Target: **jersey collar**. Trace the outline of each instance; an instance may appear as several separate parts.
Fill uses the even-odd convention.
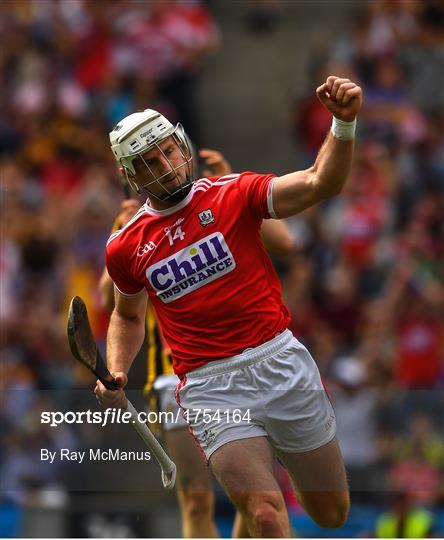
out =
[[[149,199],[148,198],[144,206],[146,211],[150,214],[156,216],[163,216],[170,215],[180,210],[186,206],[190,202],[193,197],[194,193],[194,185],[187,196],[181,201],[175,205],[166,209],[162,210],[157,210],[152,207],[149,203]]]

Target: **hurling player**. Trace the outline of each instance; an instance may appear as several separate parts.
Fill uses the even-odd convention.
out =
[[[312,167],[280,176],[250,172],[198,179],[194,176],[192,155],[184,130],[153,110],[134,113],[121,120],[110,134],[111,148],[131,187],[149,198],[124,228],[110,236],[106,251],[107,269],[116,287],[115,306],[110,322],[107,342],[108,364],[121,389],[109,392],[98,380],[95,392],[107,407],[121,407],[125,401],[124,388],[130,366],[144,339],[144,323],[148,296],[172,353],[174,372],[181,378],[175,394],[194,436],[222,487],[245,519],[252,537],[289,537],[290,528],[284,500],[272,470],[273,455],[277,454],[288,470],[305,510],[321,527],[343,526],[349,510],[349,497],[344,467],[337,440],[335,416],[310,353],[289,331],[290,314],[282,301],[279,282],[259,236],[262,220],[288,217],[340,192],[348,175],[352,160],[356,119],[362,103],[362,89],[350,80],[331,76],[316,91],[319,100],[333,115],[331,127]]]
[[[161,411],[173,412],[176,422],[162,422],[161,426],[167,451],[177,466],[177,490],[182,522],[182,536],[186,538],[207,537],[217,537],[218,533],[214,520],[214,498],[211,479],[208,468],[189,431],[187,424],[180,414],[176,414],[178,406],[174,397],[174,389],[179,381],[173,370],[171,352],[165,344],[152,307],[149,302],[145,322],[147,342],[147,379],[144,390],[150,409],[155,408]],[[275,255],[284,255],[293,249],[293,239],[284,221],[270,220],[263,222],[261,229],[261,237],[268,251]],[[198,153],[205,163],[204,175],[221,176],[232,173],[231,167],[222,154],[214,150],[204,149]],[[113,232],[122,228],[140,208],[140,203],[134,199],[122,201],[121,210],[115,221]],[[114,285],[105,268],[100,281],[100,289],[103,302],[111,312],[114,307]],[[238,514],[232,536],[238,537],[245,535],[246,524]]]

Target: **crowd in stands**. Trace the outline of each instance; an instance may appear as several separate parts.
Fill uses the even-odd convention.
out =
[[[330,73],[339,73],[361,83],[365,93],[365,105],[359,123],[359,142],[351,175],[341,196],[290,220],[300,249],[289,263],[284,285],[287,302],[294,315],[293,330],[307,344],[329,384],[338,419],[339,435],[355,500],[380,501],[392,491],[408,492],[418,502],[431,505],[444,502],[443,480],[444,462],[444,395],[444,94],[439,73],[444,69],[444,8],[439,2],[394,2],[381,0],[363,5],[355,16],[349,33],[333,43],[327,41],[313,53],[309,67],[313,76],[312,87]],[[304,149],[307,164],[311,162],[331,121],[329,114],[312,95],[295,101],[292,115],[296,143]]]
[[[1,327],[2,424],[0,463],[0,491],[21,504],[57,504],[56,497],[47,502],[43,487],[63,487],[59,468],[40,461],[39,448],[76,448],[90,438],[88,433],[76,433],[75,429],[56,429],[40,425],[40,411],[73,408],[73,390],[87,387],[92,379],[74,361],[68,349],[66,330],[67,307],[72,296],[79,295],[86,300],[95,336],[103,345],[109,316],[99,301],[98,280],[104,264],[104,247],[123,195],[121,180],[108,145],[108,133],[121,118],[137,110],[149,107],[158,109],[173,122],[181,121],[198,144],[200,123],[193,88],[206,56],[216,50],[219,42],[219,29],[211,12],[204,2],[109,0],[34,0],[22,2],[8,1],[0,3],[0,28],[2,51],[0,57],[1,89],[0,148],[2,232],[1,237],[0,323]]]
[[[293,315],[292,331],[310,349],[328,386],[337,413],[339,434],[355,503],[388,503],[392,492],[407,493],[413,503],[435,509],[444,504],[444,154],[444,8],[440,1],[378,0],[360,3],[346,34],[313,50],[309,66],[311,89],[330,72],[349,77],[363,85],[366,102],[359,123],[356,157],[349,181],[340,196],[287,220],[295,239],[296,250],[284,261],[277,261],[285,300]],[[162,111],[173,122],[180,120],[199,147],[202,142],[195,84],[207,56],[216,53],[220,37],[218,27],[207,3],[196,1],[152,0],[148,3],[130,0],[94,0],[8,0],[0,3],[0,81],[0,159],[1,177],[0,296],[1,413],[0,490],[19,504],[63,504],[45,498],[43,487],[59,484],[58,470],[39,460],[40,447],[77,447],[83,435],[67,427],[55,430],[41,426],[39,412],[70,404],[69,392],[92,381],[71,359],[64,327],[69,299],[76,294],[86,298],[95,334],[103,343],[108,319],[98,297],[97,283],[104,264],[104,247],[123,192],[106,134],[121,117],[148,106]],[[332,119],[311,92],[293,102],[290,112],[295,142],[304,166],[312,162]],[[273,10],[273,24],[260,25],[277,32],[280,19]]]

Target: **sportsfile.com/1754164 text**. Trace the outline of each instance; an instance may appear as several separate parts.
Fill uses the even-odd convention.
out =
[[[81,424],[86,423],[99,425],[103,427],[109,424],[116,424],[120,423],[127,424],[138,422],[142,423],[155,424],[178,423],[183,417],[190,425],[200,421],[206,424],[213,423],[233,423],[237,424],[251,421],[250,416],[250,410],[232,409],[216,410],[204,408],[200,408],[172,411],[140,411],[137,416],[137,420],[134,420],[131,413],[122,409],[116,408],[109,408],[104,410],[94,411],[89,409],[86,411],[45,411],[41,412],[41,423],[49,425],[51,427],[57,427],[62,424]]]

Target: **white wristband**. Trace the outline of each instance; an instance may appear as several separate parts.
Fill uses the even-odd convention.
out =
[[[357,121],[356,118],[351,122],[342,121],[334,116],[331,127],[331,131],[333,135],[337,138],[341,140],[350,140],[355,137],[355,133]]]

